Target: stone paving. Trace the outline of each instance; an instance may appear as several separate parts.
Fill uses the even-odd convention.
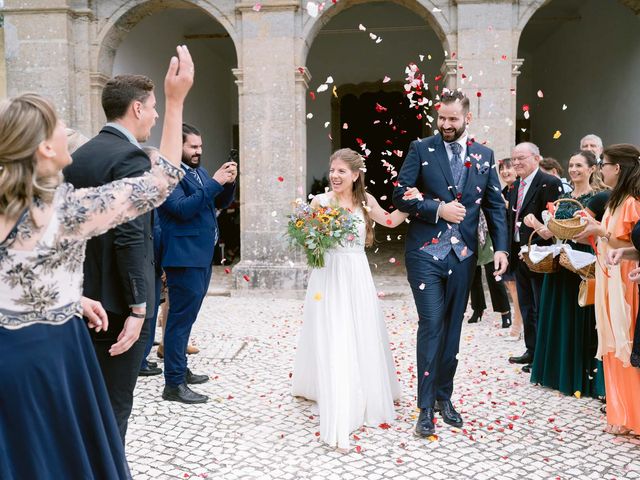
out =
[[[345,455],[319,442],[319,421],[308,402],[292,397],[289,392],[296,338],[301,323],[303,303],[299,295],[288,299],[277,293],[260,296],[208,296],[192,335],[202,352],[189,358],[193,372],[210,374],[212,380],[193,389],[211,396],[209,404],[192,406],[161,400],[162,377],[140,377],[128,435],[127,453],[134,479],[208,478],[228,480],[269,479],[349,480],[354,479],[451,479],[640,478],[640,437],[616,437],[603,433],[604,421],[598,400],[570,397],[529,383],[527,375],[505,361],[510,354],[521,354],[524,346],[499,328],[499,315],[486,315],[480,324],[464,324],[454,400],[466,423],[463,429],[451,428],[437,419],[437,441],[428,441],[412,436],[416,415],[414,363],[416,312],[400,268],[382,257],[371,261],[386,264],[374,269],[384,311],[404,397],[397,404],[397,421],[388,428],[365,427],[355,433],[351,451]],[[221,269],[217,269],[218,289],[228,281]]]

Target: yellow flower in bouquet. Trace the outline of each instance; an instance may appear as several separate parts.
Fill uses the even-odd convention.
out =
[[[346,242],[353,242],[358,237],[357,223],[361,221],[358,217],[353,215],[350,211],[341,207],[313,207],[300,200],[296,200],[294,212],[289,217],[286,233],[291,244],[301,246],[305,252],[309,266],[313,268],[324,268],[324,256],[326,251],[337,246],[344,246]]]

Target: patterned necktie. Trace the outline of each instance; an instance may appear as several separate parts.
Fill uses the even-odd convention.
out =
[[[525,180],[521,180],[518,190],[517,195],[516,209],[515,230],[516,234],[519,229],[518,222],[519,218],[520,210],[522,206],[526,184]]]
[[[457,186],[460,181],[462,175],[463,167],[462,160],[460,155],[462,148],[460,144],[456,142],[450,144],[450,147],[453,154],[450,163],[451,169],[453,176],[454,181]]]
[[[196,170],[192,168],[191,167],[188,171],[196,180],[199,184],[199,185],[203,185],[202,181],[198,174]]]
[[[520,183],[518,190],[517,197],[516,211],[517,211],[519,215],[520,208],[521,210],[523,200],[526,183],[523,179]]]

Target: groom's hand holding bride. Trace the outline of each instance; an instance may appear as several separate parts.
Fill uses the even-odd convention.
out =
[[[466,215],[466,208],[461,203],[454,199],[453,201],[446,203],[441,204],[438,210],[438,216],[446,221],[450,223],[458,224],[462,222]]]

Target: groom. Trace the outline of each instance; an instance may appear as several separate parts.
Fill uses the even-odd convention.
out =
[[[406,243],[406,269],[419,317],[417,338],[418,390],[418,405],[421,411],[416,428],[417,435],[425,437],[435,434],[434,412],[440,412],[445,423],[457,427],[463,426],[462,416],[454,409],[451,399],[462,323],[476,262],[478,246],[477,235],[480,208],[484,211],[495,250],[495,276],[503,274],[507,268],[507,231],[505,209],[495,165],[493,151],[476,143],[468,136],[467,127],[471,120],[468,98],[460,91],[444,90],[438,108],[437,135],[413,141],[400,171],[393,197],[394,203],[398,209],[409,214],[410,223]],[[409,187],[418,187],[424,199],[403,200],[403,194]]]

